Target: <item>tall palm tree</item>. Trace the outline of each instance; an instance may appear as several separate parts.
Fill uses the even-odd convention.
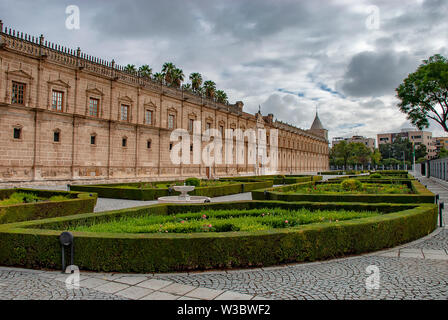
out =
[[[193,92],[192,85],[188,83],[183,85],[182,84],[182,89],[185,91],[191,92],[192,90]]]
[[[195,72],[190,74],[189,78],[191,81],[193,90],[196,92],[199,91],[200,88],[202,84],[203,78],[202,80],[202,75],[199,73]]]
[[[158,72],[153,74],[153,79],[158,82],[162,84],[164,79],[164,75],[162,73]]]
[[[182,69],[177,68],[173,70],[172,75],[172,84],[178,86],[176,87],[180,87],[182,82],[184,81],[184,78],[185,76]]]
[[[172,84],[173,82],[173,73],[176,68],[176,67],[173,63],[169,62],[167,62],[163,64],[162,69],[162,74],[164,75],[165,81],[168,84]]]
[[[127,64],[129,65],[126,65],[124,69],[126,72],[133,73],[137,72],[137,70],[135,65]]]
[[[152,68],[149,67],[149,65],[141,65],[138,70],[140,74],[141,77],[150,79],[152,72]]]
[[[214,98],[216,90],[216,86],[215,82],[208,80],[206,81],[205,81],[203,86],[205,93],[205,95],[209,98]]]
[[[228,103],[228,97],[226,93],[222,90],[217,90],[215,94],[216,96],[216,101],[221,103],[226,104]]]

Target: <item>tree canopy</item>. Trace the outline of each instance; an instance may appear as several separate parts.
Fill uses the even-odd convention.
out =
[[[401,101],[398,106],[402,112],[406,114],[411,123],[420,129],[429,127],[429,119],[435,120],[447,133],[448,129],[446,122],[448,114],[448,60],[439,54],[435,54],[423,62],[414,73],[409,74],[407,78],[396,89],[398,99]]]
[[[362,143],[355,143],[353,142],[347,143],[347,141],[342,141],[335,145],[334,145],[330,152],[330,163],[333,165],[344,165],[346,168],[348,164],[355,165],[360,164],[365,165],[371,163],[375,161],[379,161],[380,157],[379,152],[376,153],[371,151],[369,148]],[[374,154],[375,156],[374,160],[373,158]]]

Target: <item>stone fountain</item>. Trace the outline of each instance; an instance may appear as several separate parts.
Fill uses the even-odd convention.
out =
[[[210,202],[210,198],[209,197],[201,196],[192,196],[188,195],[188,192],[194,191],[195,187],[195,186],[184,185],[182,186],[173,186],[173,190],[180,192],[181,194],[177,196],[169,196],[159,197],[158,200],[159,203],[201,203]]]

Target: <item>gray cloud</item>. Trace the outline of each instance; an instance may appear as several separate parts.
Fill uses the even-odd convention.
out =
[[[348,95],[356,97],[379,96],[386,94],[393,94],[394,89],[396,88],[408,73],[414,71],[419,62],[406,52],[396,52],[386,51],[384,52],[362,52],[356,55],[351,59],[344,77],[338,85],[342,91]]]

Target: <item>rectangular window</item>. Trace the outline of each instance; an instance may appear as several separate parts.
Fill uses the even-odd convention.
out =
[[[89,103],[89,115],[91,116],[98,117],[98,112],[99,100],[94,98],[90,98]]]
[[[220,128],[220,133],[222,138],[224,138],[224,126],[221,125]]]
[[[25,86],[25,84],[12,81],[12,103],[17,104],[24,104]]]
[[[53,90],[52,95],[52,109],[56,111],[62,111],[63,101],[63,97],[64,93],[60,91],[57,91]]]
[[[13,135],[14,139],[21,139],[21,129],[19,128],[14,128]]]
[[[154,112],[150,110],[146,110],[145,115],[145,122],[147,125],[151,125],[152,123],[153,113]]]
[[[129,106],[125,105],[121,105],[121,118],[119,118],[123,121],[128,121],[129,110]]]
[[[96,143],[96,136],[95,135],[91,135],[91,142],[90,140],[91,145],[95,145]]]
[[[150,149],[151,147],[151,142],[149,139],[147,142],[147,149]]]
[[[194,121],[193,119],[189,119],[188,129],[189,131],[193,131]]]
[[[211,124],[207,122],[206,125],[206,129],[210,129],[211,128]]]
[[[126,147],[127,145],[127,140],[128,139],[124,138],[122,140],[122,147]]]
[[[169,150],[172,150],[173,144],[171,142],[169,145]]]
[[[174,129],[174,122],[175,118],[173,114],[172,116],[171,113],[168,117],[168,129]]]
[[[55,131],[54,134],[54,142],[59,142],[60,140],[60,133],[59,131]]]

